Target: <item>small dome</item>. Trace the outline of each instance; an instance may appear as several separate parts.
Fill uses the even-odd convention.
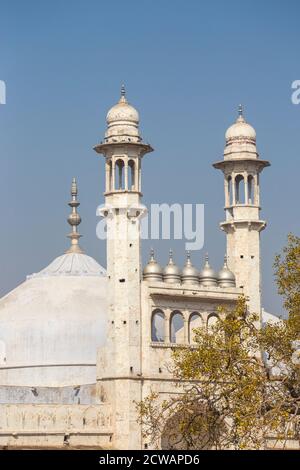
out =
[[[228,143],[228,141],[244,139],[256,142],[256,132],[254,128],[249,124],[244,119],[243,115],[240,115],[237,120],[233,125],[229,127],[225,135],[226,140]]]
[[[251,141],[255,143],[256,141],[256,132],[254,128],[249,124],[246,121],[243,114],[243,110],[242,105],[239,105],[239,114],[237,119],[235,123],[229,127],[225,134],[226,142],[229,143],[236,140],[247,140]]]
[[[225,256],[224,259],[224,264],[223,268],[219,271],[218,276],[218,283],[219,287],[236,287],[235,276],[229,269],[227,263],[227,256]]]
[[[115,105],[108,111],[106,119],[107,123],[107,129],[105,135],[105,142],[112,142],[116,143],[121,142],[140,142],[141,138],[139,134],[139,112],[131,105],[128,102],[125,95],[125,88],[123,84],[121,91],[121,97],[118,103]]]
[[[204,267],[200,273],[199,277],[200,281],[200,284],[205,287],[208,287],[217,286],[217,275],[210,265],[209,262],[208,254],[206,254]]]
[[[139,123],[139,115],[137,110],[127,102],[125,96],[122,96],[119,102],[110,109],[107,114],[106,120],[108,125],[117,122],[122,121],[131,122],[137,124]]]
[[[164,282],[171,283],[180,283],[181,281],[181,271],[179,267],[174,263],[172,250],[170,250],[169,258],[169,262],[167,266],[164,268],[163,272],[163,276]]]
[[[163,274],[161,266],[159,265],[155,259],[154,255],[154,251],[152,248],[151,252],[150,257],[148,264],[145,267],[143,271],[143,276],[144,280],[153,281],[154,281],[158,282],[163,280]]]
[[[228,128],[225,135],[226,143],[224,153],[224,160],[241,159],[257,159],[259,156],[257,152],[256,143],[256,131],[251,125],[247,123],[244,117],[243,112],[242,106],[240,104],[239,109],[239,114],[237,119],[235,123]]]
[[[182,271],[182,283],[186,285],[193,284],[199,284],[199,273],[197,269],[193,266],[191,260],[190,253],[188,250],[187,254],[187,258],[186,263]]]

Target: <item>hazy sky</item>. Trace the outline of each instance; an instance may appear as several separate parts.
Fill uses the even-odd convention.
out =
[[[300,5],[299,0],[281,1],[271,0],[244,2],[239,1],[159,0],[97,1],[30,1],[0,0],[0,77],[7,85],[7,104],[0,107],[0,207],[1,211],[0,292],[4,294],[24,280],[26,275],[41,270],[68,247],[66,222],[71,178],[76,175],[79,183],[82,245],[89,254],[105,265],[105,244],[96,238],[96,206],[103,202],[104,178],[104,161],[91,148],[104,137],[106,110],[118,100],[121,82],[126,84],[128,98],[140,111],[143,137],[155,147],[155,152],[146,156],[143,163],[143,190],[145,203],[205,203],[205,245],[202,251],[193,253],[194,265],[201,266],[205,251],[209,252],[212,265],[217,269],[222,266],[226,238],[217,226],[224,216],[223,179],[221,173],[212,168],[212,163],[222,158],[225,129],[236,120],[237,104],[244,103],[246,119],[256,128],[260,157],[271,161],[272,166],[264,171],[261,180],[262,217],[269,223],[262,235],[263,284],[263,302],[266,310],[281,313],[281,299],[277,296],[273,276],[273,258],[285,243],[289,231],[299,234],[300,108],[291,102],[291,82],[300,78],[299,61],[300,29],[299,25]],[[160,263],[166,264],[170,245],[174,248],[176,261],[182,265],[184,261],[184,242],[147,242],[143,243],[143,255],[146,262],[150,245],[154,245]]]

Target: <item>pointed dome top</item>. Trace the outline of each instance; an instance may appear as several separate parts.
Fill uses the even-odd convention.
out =
[[[235,275],[229,269],[227,263],[227,257],[225,254],[224,259],[224,264],[221,270],[219,271],[218,276],[218,282],[220,287],[235,287],[236,283],[235,279]]]
[[[162,281],[162,269],[161,267],[155,259],[154,255],[154,251],[155,250],[151,249],[149,262],[148,263],[145,267],[143,271],[143,277],[145,280],[154,281]]]
[[[248,141],[255,144],[256,140],[256,131],[251,125],[246,122],[243,112],[243,108],[240,103],[238,110],[238,116],[235,123],[228,128],[225,135],[226,140],[226,144],[229,144],[237,140],[240,141]]]
[[[200,283],[204,286],[216,286],[217,284],[217,276],[215,272],[211,267],[209,263],[209,261],[208,252],[205,257],[205,263],[199,277],[200,279]]]
[[[174,263],[173,256],[173,252],[171,249],[169,252],[169,261],[163,271],[163,278],[165,282],[172,283],[180,283],[181,279],[181,271],[179,267]]]
[[[107,123],[107,130],[105,134],[105,142],[123,142],[125,141],[140,142],[141,138],[139,134],[139,113],[133,106],[128,103],[126,96],[125,86],[122,84],[121,91],[121,95],[118,103],[115,105],[108,111],[106,119]]]
[[[182,280],[183,284],[199,284],[199,274],[198,270],[194,267],[191,261],[191,258],[190,251],[187,251],[187,256],[186,263],[182,271]]]

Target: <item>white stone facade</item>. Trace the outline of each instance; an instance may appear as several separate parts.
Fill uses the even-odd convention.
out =
[[[200,277],[188,259],[183,282],[179,270],[171,260],[164,273],[154,259],[143,280],[141,264],[140,219],[146,209],[141,202],[142,159],[153,148],[143,142],[139,132],[139,114],[127,101],[122,88],[121,100],[107,114],[107,130],[103,141],[95,147],[96,152],[104,156],[106,172],[105,191],[105,206],[101,212],[107,221],[107,272],[83,253],[78,244],[77,225],[81,222],[77,212],[77,187],[72,183],[72,213],[68,220],[72,228],[70,250],[40,273],[32,276],[23,284],[0,300],[0,446],[25,448],[60,447],[77,447],[127,449],[149,448],[149,443],[143,440],[135,404],[147,396],[152,389],[162,397],[176,392],[175,383],[167,367],[171,359],[172,348],[193,343],[193,327],[207,327],[216,317],[217,307],[223,305],[232,308],[242,293],[247,295],[250,310],[261,313],[260,234],[266,223],[260,220],[259,173],[268,163],[259,159],[256,149],[256,135],[254,129],[246,123],[241,113],[236,123],[227,132],[224,160],[213,165],[223,171],[225,180],[225,204],[226,220],[220,225],[226,234],[227,242],[228,268],[225,261],[221,281],[207,263]],[[242,176],[246,183],[244,191],[245,199],[242,203],[237,193]]]

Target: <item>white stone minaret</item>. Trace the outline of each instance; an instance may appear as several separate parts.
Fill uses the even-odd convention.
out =
[[[221,169],[224,175],[225,203],[226,220],[221,223],[221,228],[226,232],[228,261],[229,269],[235,273],[237,287],[243,287],[245,295],[249,298],[249,310],[261,315],[261,271],[260,248],[260,232],[266,227],[266,222],[260,219],[260,184],[259,177],[260,173],[265,167],[270,165],[268,161],[261,160],[256,149],[256,132],[245,120],[242,108],[240,104],[238,117],[236,121],[226,132],[226,144],[224,154],[224,160],[213,165],[217,169]]]
[[[107,128],[104,140],[94,148],[97,153],[104,155],[106,163],[106,180],[105,203],[102,213],[107,222],[107,266],[109,319],[105,357],[101,358],[98,368],[98,378],[104,385],[103,393],[110,402],[114,410],[114,438],[113,447],[121,449],[136,448],[137,443],[141,437],[136,414],[134,401],[140,401],[141,397],[141,260],[140,237],[140,219],[147,209],[141,204],[141,163],[144,155],[153,150],[150,145],[144,143],[139,132],[139,116],[137,110],[129,104],[125,96],[125,89],[122,85],[121,97],[118,103],[110,109],[107,115]]]

